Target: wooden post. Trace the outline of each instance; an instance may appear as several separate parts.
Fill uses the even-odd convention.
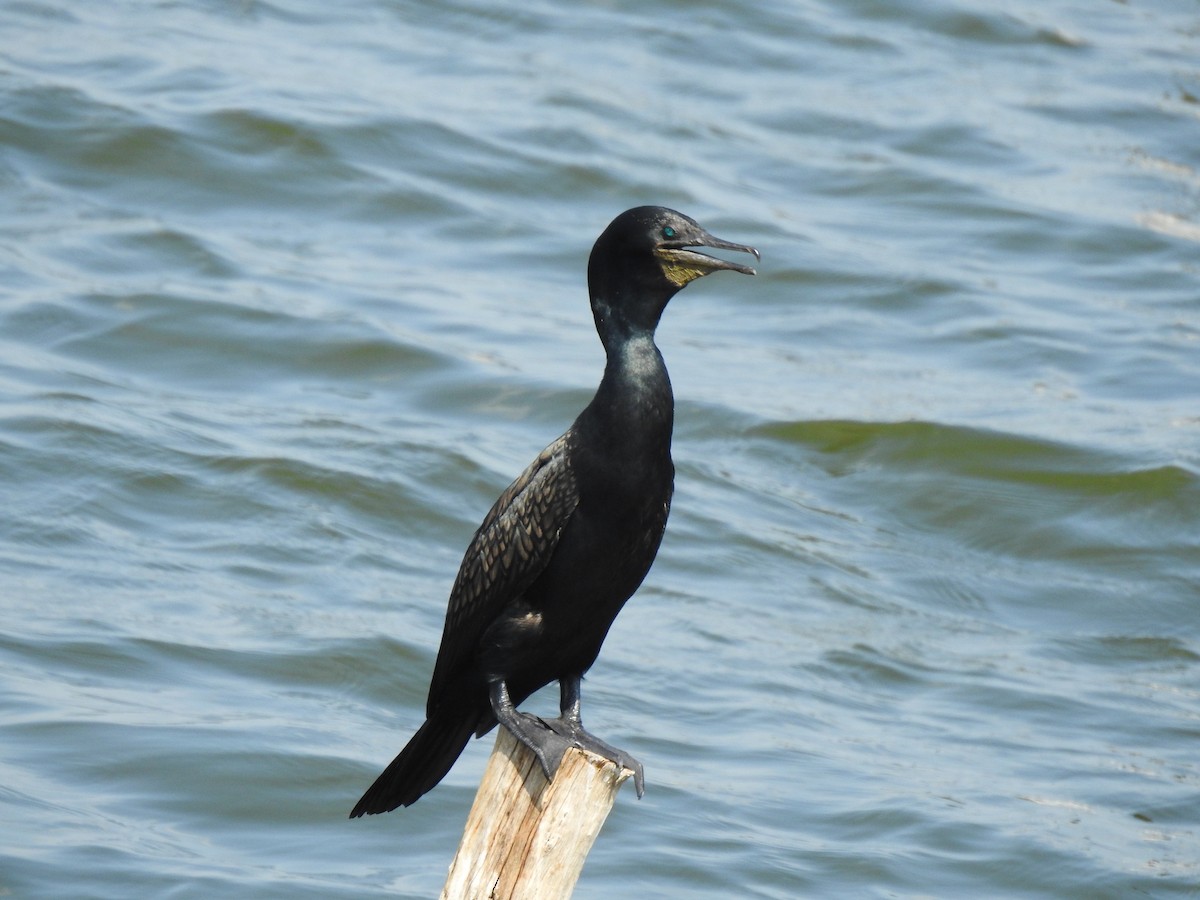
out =
[[[552,783],[547,780],[533,752],[519,742],[503,727],[499,727],[496,742],[465,827],[463,837],[439,900],[563,900],[570,897],[588,853],[611,808],[620,785],[633,773],[602,757],[574,748],[567,751]]]

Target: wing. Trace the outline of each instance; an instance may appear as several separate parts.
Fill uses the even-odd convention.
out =
[[[568,457],[569,431],[544,449],[529,467],[500,495],[473,537],[464,556],[449,599],[442,640],[430,687],[428,709],[429,716],[444,688],[472,658],[481,635],[508,603],[520,596],[545,568],[557,545],[560,533],[578,504],[578,490]]]

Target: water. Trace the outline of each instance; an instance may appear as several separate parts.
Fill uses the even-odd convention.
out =
[[[442,787],[408,811],[349,823],[348,809],[418,724],[449,586],[466,540],[498,492],[586,403],[602,365],[582,282],[593,237],[624,207],[663,202],[764,253],[757,279],[718,274],[691,287],[670,306],[659,335],[677,393],[677,495],[663,551],[644,588],[622,615],[584,689],[589,725],[646,763],[646,799],[623,792],[586,866],[577,897],[1195,897],[1200,895],[1200,140],[1200,9],[1187,2],[553,4],[240,2],[7,2],[0,13],[0,892],[15,897],[431,897],[440,887],[491,742],[473,744]]]

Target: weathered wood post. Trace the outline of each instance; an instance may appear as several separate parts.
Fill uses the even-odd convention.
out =
[[[547,780],[533,752],[500,726],[496,742],[468,818],[463,837],[440,896],[441,900],[563,900],[571,895],[587,855],[612,806],[621,784],[634,773],[602,757],[576,749],[568,750],[552,783]]]

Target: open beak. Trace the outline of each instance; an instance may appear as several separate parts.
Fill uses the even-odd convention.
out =
[[[685,241],[665,243],[658,246],[655,251],[669,280],[681,287],[695,279],[719,270],[730,270],[754,276],[757,270],[749,266],[715,257],[689,249],[697,246],[741,252],[753,255],[757,261],[761,256],[755,248],[723,240],[704,231],[697,237],[693,236]]]

